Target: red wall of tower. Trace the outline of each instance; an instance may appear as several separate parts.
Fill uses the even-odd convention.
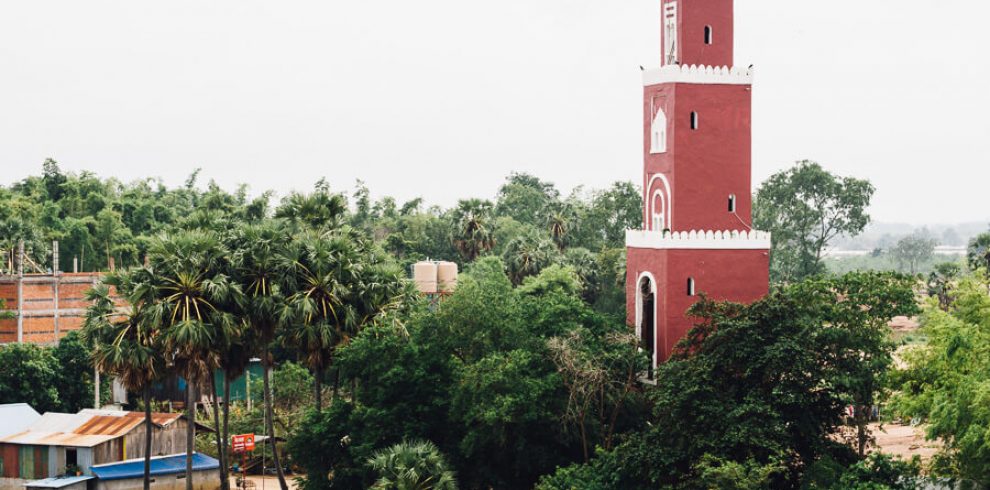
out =
[[[644,92],[644,182],[645,196],[652,196],[655,187],[648,188],[654,174],[664,173],[670,182],[673,206],[672,231],[711,230],[747,230],[751,225],[751,85],[710,85],[677,83],[647,86]],[[664,110],[668,118],[668,143],[666,153],[650,154],[652,116],[656,110]],[[736,196],[736,214],[728,212],[728,198],[731,193]],[[691,129],[691,112],[697,112],[699,120],[698,130]]]
[[[734,11],[733,0],[676,0],[678,4],[678,30],[680,42],[678,59],[681,65],[733,66],[734,56]],[[711,26],[713,30],[713,43],[709,45],[705,43],[705,26]],[[666,34],[661,27],[662,36]],[[671,0],[664,0],[665,4]]]
[[[678,341],[693,327],[694,322],[684,314],[700,297],[687,295],[687,279],[694,277],[696,294],[704,293],[714,299],[745,303],[757,301],[769,292],[769,256],[767,250],[691,250],[687,249],[665,250],[628,248],[627,253],[627,277],[626,281],[627,321],[628,325],[635,325],[637,315],[636,306],[637,280],[643,272],[650,272],[657,281],[656,332],[660,362],[665,361]]]

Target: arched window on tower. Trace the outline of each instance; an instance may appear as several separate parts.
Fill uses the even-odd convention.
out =
[[[666,222],[666,205],[663,193],[658,190],[653,194],[652,211],[652,229],[653,231],[662,233],[668,226]]]
[[[736,211],[736,198],[735,194],[730,194],[728,198],[728,212],[733,213],[737,212]]]
[[[687,280],[687,295],[690,296],[696,296],[695,281],[694,277],[689,277]]]
[[[713,29],[711,25],[706,25],[704,31],[704,41],[706,45],[713,45]]]
[[[651,153],[656,154],[665,153],[667,149],[667,119],[663,110],[658,108],[651,124]]]
[[[696,131],[699,127],[699,117],[698,112],[691,112],[690,119],[691,129]]]

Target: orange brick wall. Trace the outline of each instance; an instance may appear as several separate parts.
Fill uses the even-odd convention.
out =
[[[48,275],[25,275],[23,279],[23,342],[40,344],[51,344],[56,341],[55,306],[55,277]],[[85,294],[101,276],[97,273],[79,273],[77,274],[61,274],[58,278],[58,336],[60,340],[68,332],[81,328],[86,307]],[[17,295],[19,278],[10,276],[0,277],[0,298],[4,299],[8,311],[16,312],[18,305]],[[17,342],[17,318],[0,320],[0,343]]]

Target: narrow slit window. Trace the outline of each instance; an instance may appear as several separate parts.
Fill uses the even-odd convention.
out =
[[[704,31],[704,41],[706,45],[713,45],[713,29],[711,25],[706,25]]]
[[[733,193],[728,196],[728,210],[731,214],[736,212],[736,197]]]
[[[692,276],[687,279],[687,295],[690,296],[695,296],[696,294],[695,284],[695,280]]]
[[[697,130],[699,126],[699,116],[697,112],[692,112],[690,118],[691,129],[693,130]]]

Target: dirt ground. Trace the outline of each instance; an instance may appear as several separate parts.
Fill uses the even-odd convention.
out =
[[[277,476],[248,476],[248,481],[254,484],[253,489],[249,483],[248,490],[279,490],[279,484]],[[297,489],[297,485],[294,480],[294,476],[287,476],[286,478],[289,490],[293,490]],[[236,478],[232,477],[231,479],[231,489],[237,489],[236,482]]]
[[[922,426],[914,427],[907,425],[888,423],[881,427],[877,424],[871,424],[871,429],[881,452],[899,457],[907,460],[916,455],[920,456],[923,462],[928,462],[936,452],[941,448],[937,441],[926,441],[924,437],[924,430]]]

